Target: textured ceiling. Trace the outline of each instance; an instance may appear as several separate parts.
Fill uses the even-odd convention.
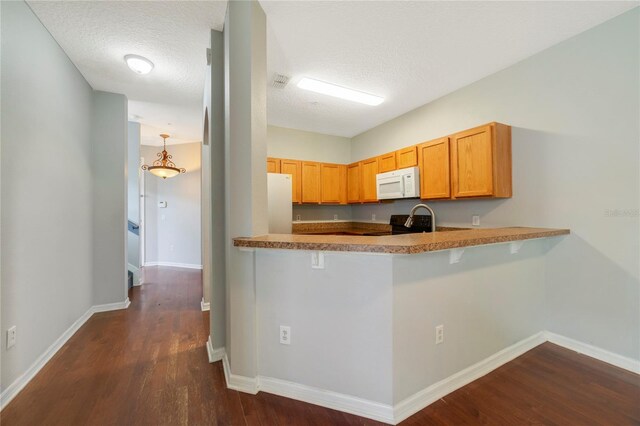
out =
[[[377,1],[262,1],[267,16],[268,78],[277,72],[292,76],[286,89],[268,88],[268,123],[274,125],[350,137],[482,78],[637,6],[638,2],[592,1],[547,2]],[[222,30],[227,1],[27,1],[34,11],[94,89],[126,94],[128,98],[130,118],[142,124],[143,144],[160,144],[159,132],[171,133],[173,143],[200,141],[202,131],[201,112],[209,29]],[[352,103],[297,89],[296,84],[303,75],[386,97],[385,102],[375,107]],[[155,64],[154,71],[143,76],[130,72],[122,58],[130,53],[146,56]]]
[[[28,1],[29,5],[94,89],[125,94],[128,98],[130,119],[142,123],[142,144],[162,144],[157,133],[166,132],[171,134],[173,143],[200,141],[202,137],[202,101],[206,63],[206,50],[209,46],[210,28],[222,30],[226,8],[226,1]],[[127,54],[137,54],[150,59],[155,66],[151,73],[144,75],[134,74],[127,66],[123,58]]]
[[[334,2],[308,1],[293,2],[263,1],[262,5],[268,17],[268,62],[269,80],[276,72],[292,76],[291,80],[284,90],[268,88],[268,120],[270,124],[348,137],[353,136],[502,69],[636,6],[639,2],[588,1],[550,2],[492,1],[476,2],[446,1],[423,2],[407,1],[338,1]],[[373,107],[335,99],[298,89],[296,84],[303,75],[382,96],[387,99],[381,105]]]

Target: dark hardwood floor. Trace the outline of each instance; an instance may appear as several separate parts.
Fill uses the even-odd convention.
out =
[[[201,276],[199,271],[155,267],[147,268],[145,285],[133,289],[130,296],[132,303],[128,310],[95,314],[67,343],[16,398],[0,414],[1,426],[22,425],[336,425],[377,425],[381,423],[313,405],[263,393],[253,396],[226,389],[221,363],[208,364],[205,345],[209,328],[209,315],[200,311]],[[482,378],[438,401],[405,421],[402,425],[514,425],[537,424],[560,425],[623,425],[640,424],[640,377],[631,373],[547,343],[540,346]]]

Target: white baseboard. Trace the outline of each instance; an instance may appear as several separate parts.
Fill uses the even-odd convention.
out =
[[[128,263],[128,270],[132,272],[133,274],[133,286],[137,286],[141,285],[141,278],[139,268],[135,266],[132,264]]]
[[[387,423],[395,424],[394,419],[394,408],[390,405],[380,403],[339,393],[274,378],[259,376],[258,380],[259,386],[259,390],[269,393],[337,410]]]
[[[409,417],[450,393],[474,381],[539,345],[545,342],[545,337],[543,331],[536,334],[500,351],[493,355],[418,392],[395,405],[393,419],[395,424]]]
[[[125,301],[115,303],[92,306],[79,318],[50,346],[34,362],[29,368],[3,391],[0,395],[0,410],[4,409],[9,402],[25,387],[46,364],[60,349],[80,328],[94,313],[125,309],[130,305],[130,301],[128,297]]]
[[[228,358],[225,351],[222,359],[225,377],[227,388],[251,394],[257,394],[259,390],[259,382],[257,377],[253,378],[242,376],[232,374],[230,368]]]
[[[202,269],[202,265],[198,264],[177,263],[175,262],[146,262],[144,266],[162,266],[175,267],[191,269]]]
[[[128,297],[123,302],[119,302],[99,305],[94,305],[91,309],[93,314],[94,313],[104,312],[116,310],[126,309],[130,306],[130,301]]]
[[[604,362],[640,375],[640,361],[617,354],[611,352],[576,340],[547,331],[544,333],[547,341],[563,347],[588,356]]]
[[[204,301],[204,298],[202,298],[201,303],[201,310],[204,311],[209,311],[210,309],[210,303]]]
[[[211,337],[209,336],[206,344],[209,363],[217,362],[222,360],[226,352],[225,347],[214,349],[212,344]]]

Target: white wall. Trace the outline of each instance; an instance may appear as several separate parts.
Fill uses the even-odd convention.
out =
[[[208,188],[211,205],[210,216],[206,218],[210,224],[210,241],[211,273],[208,278],[211,281],[203,281],[210,289],[210,335],[212,343],[214,349],[224,348],[226,341],[226,253],[228,243],[226,234],[225,207],[226,172],[225,167],[225,88],[224,77],[225,67],[224,38],[222,32],[211,30],[211,65],[207,69],[204,99],[205,112],[208,116],[208,148],[202,152],[208,151],[209,157],[203,159],[203,163],[208,160],[210,167],[210,184]]]
[[[255,288],[253,265],[253,256],[249,253],[239,251],[232,246],[232,238],[266,234],[268,229],[267,214],[267,177],[265,170],[267,149],[266,100],[266,17],[259,3],[253,0],[249,2],[229,2],[224,29],[225,98],[225,182],[226,294],[227,300],[226,342],[225,346],[233,373],[252,377],[256,375],[257,363],[256,355]]]
[[[92,305],[92,214],[91,129],[92,89],[24,2],[1,2],[1,128],[1,196],[2,200],[1,281],[1,387],[3,391],[17,378],[68,328]],[[6,349],[6,328],[17,325],[17,345]]]
[[[91,122],[92,143],[93,205],[93,304],[104,304],[122,302],[127,299],[127,138],[127,100],[125,95],[96,91],[93,96],[93,102]]]
[[[297,250],[257,250],[255,256],[256,290],[257,299],[258,375],[279,379],[388,404],[393,402],[392,375],[392,332],[393,326],[392,303],[393,296],[392,275],[392,255],[370,255],[359,253],[325,253],[325,269],[312,269],[310,252]],[[279,325],[291,326],[291,344],[287,346],[279,343]]]
[[[184,167],[188,172],[169,179],[162,179],[148,172],[145,177],[145,214],[146,218],[145,231],[145,263],[175,264],[201,267],[201,191],[201,143],[168,145],[167,151],[173,156],[172,160],[179,167]],[[161,151],[162,147],[142,145],[141,151],[147,165],[157,158],[156,153]],[[167,201],[167,208],[161,208],[157,206],[159,201]]]
[[[470,224],[471,214],[480,214],[483,226],[515,225],[571,228],[572,234],[554,247],[548,255],[546,308],[547,330],[635,359],[640,359],[640,275],[639,160],[639,12],[638,8],[462,89],[357,136],[352,139],[352,160],[361,159],[492,121],[513,125],[513,172],[514,194],[512,199],[432,202],[441,223]],[[416,201],[403,201],[388,205],[352,206],[354,219],[370,219],[373,211],[381,220],[388,220],[388,214],[407,212]],[[616,210],[628,212],[614,218],[607,213]]]
[[[273,126],[267,126],[267,155],[271,157],[344,164],[349,164],[351,156],[351,146],[349,138],[323,134]]]
[[[545,329],[545,257],[549,247],[562,241],[563,237],[555,239],[526,241],[517,255],[511,255],[508,244],[466,248],[460,264],[449,265],[449,251],[393,257],[393,328],[394,342],[393,359],[394,381],[394,404],[398,403],[419,391],[489,357],[494,354]],[[444,343],[435,345],[435,328],[444,324]]]
[[[128,129],[127,186],[127,200],[128,220],[140,225],[139,175],[142,171],[139,164],[140,160],[140,124],[135,122],[128,122]],[[140,237],[131,232],[127,232],[127,250],[128,264],[138,268],[140,267],[140,257],[139,248]]]

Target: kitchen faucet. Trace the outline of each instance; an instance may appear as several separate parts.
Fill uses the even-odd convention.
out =
[[[425,204],[417,204],[417,205],[413,207],[409,215],[409,216],[404,225],[405,227],[410,228],[413,224],[414,219],[413,218],[416,211],[420,208],[424,208],[428,210],[430,212],[431,216],[431,232],[435,232],[436,228],[435,220],[436,222],[435,214],[432,208]]]

